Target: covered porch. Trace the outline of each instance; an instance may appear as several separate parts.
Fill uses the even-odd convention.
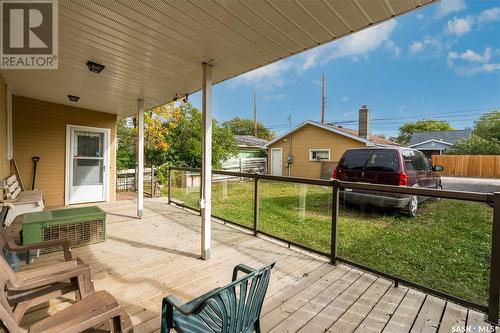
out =
[[[328,260],[288,248],[237,229],[211,221],[211,163],[212,85],[393,18],[433,2],[432,0],[381,2],[367,1],[343,2],[247,2],[173,3],[162,2],[142,3],[136,7],[123,2],[60,1],[60,52],[59,69],[54,71],[29,71],[1,70],[0,81],[7,85],[0,110],[7,121],[1,129],[3,137],[0,170],[3,178],[10,174],[10,158],[23,156],[19,148],[21,140],[38,141],[52,152],[53,142],[43,141],[16,119],[16,100],[28,100],[30,104],[51,103],[41,108],[40,116],[47,122],[59,124],[57,128],[42,128],[43,134],[57,133],[57,143],[62,149],[54,156],[46,155],[59,169],[49,169],[47,176],[52,185],[54,173],[59,175],[57,188],[51,195],[57,204],[71,204],[64,187],[70,181],[62,176],[70,167],[64,164],[67,132],[60,130],[69,125],[109,127],[109,193],[113,193],[116,118],[138,114],[138,199],[114,201],[113,195],[98,205],[107,212],[108,238],[106,242],[74,249],[74,255],[91,265],[96,289],[107,291],[117,298],[131,317],[136,332],[159,332],[162,297],[173,293],[185,301],[230,282],[232,268],[239,263],[257,267],[271,260],[277,260],[261,317],[264,331],[285,332],[425,332],[450,332],[452,326],[477,325],[490,328],[480,313],[403,286],[395,288],[389,280],[344,264],[332,265]],[[143,199],[144,136],[144,111],[202,89],[203,133],[200,215],[169,205],[164,198]],[[26,326],[71,304],[72,298],[60,298],[30,312],[22,323]],[[101,74],[90,73],[84,64],[91,60],[106,66]],[[61,106],[65,118],[55,122],[48,109],[56,105]],[[57,260],[61,254],[48,254],[38,258],[41,265]],[[26,115],[26,122],[41,127],[32,115]],[[77,109],[67,94],[81,98]],[[30,164],[33,153],[24,154],[24,164]],[[76,109],[86,115],[82,116],[67,117]],[[98,118],[88,124],[91,114]]]
[[[136,206],[134,200],[125,200],[100,205],[108,214],[108,238],[106,242],[73,249],[73,253],[90,264],[96,289],[106,289],[119,300],[131,317],[135,332],[158,332],[160,327],[160,309],[162,297],[174,293],[186,301],[212,289],[228,284],[233,266],[243,262],[251,266],[260,266],[273,259],[277,260],[262,312],[262,327],[264,332],[423,332],[452,332],[452,326],[475,325],[492,328],[483,320],[484,314],[404,286],[395,287],[392,281],[343,264],[331,265],[327,259],[291,249],[266,239],[258,238],[242,230],[214,221],[212,230],[214,255],[210,261],[199,260],[199,240],[200,234],[199,217],[194,212],[167,204],[166,198],[145,199],[145,216],[138,224],[135,215]],[[38,320],[71,304],[72,298],[62,298],[26,314],[24,324]],[[38,261],[42,265],[62,258],[60,252],[41,256]]]

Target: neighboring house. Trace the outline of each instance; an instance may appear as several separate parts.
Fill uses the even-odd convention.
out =
[[[444,151],[448,150],[454,145],[457,140],[462,139],[466,139],[470,138],[472,131],[471,129],[466,129],[462,130],[436,131],[415,132],[412,136],[410,142],[409,147],[420,150],[426,154],[429,159],[434,155],[442,155]]]
[[[389,146],[398,144],[378,136],[370,135],[369,126],[369,111],[364,105],[360,110],[360,136],[356,130],[311,121],[307,121],[290,131],[269,142],[266,146],[268,153],[269,174],[277,175],[312,178],[330,178],[333,168],[347,149],[371,146]]]
[[[267,173],[267,151],[264,146],[269,142],[263,139],[257,138],[251,135],[235,135],[235,140],[238,147],[238,155],[230,158],[222,163],[222,168],[225,170],[241,172],[250,172]]]
[[[238,157],[241,158],[247,158],[266,157],[266,150],[265,146],[268,142],[267,140],[261,139],[251,135],[235,135],[235,140],[238,147],[239,152]]]

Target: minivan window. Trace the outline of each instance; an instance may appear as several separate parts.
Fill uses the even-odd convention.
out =
[[[365,171],[376,171],[391,172],[395,172],[399,171],[399,159],[397,151],[393,150],[375,150],[369,157],[367,162],[365,166]]]
[[[418,151],[414,151],[413,154],[414,154],[416,167],[418,171],[427,171],[427,165],[425,159],[425,158],[422,153]]]
[[[425,154],[421,153],[423,157],[424,161],[426,165],[426,167],[428,171],[432,171],[433,169],[432,164],[429,160]]]
[[[368,158],[372,151],[370,150],[348,150],[344,155],[341,161],[340,160],[339,168],[345,170],[363,170]]]
[[[404,150],[402,153],[406,171],[412,171],[416,170],[416,167],[414,155],[412,151],[410,150]]]

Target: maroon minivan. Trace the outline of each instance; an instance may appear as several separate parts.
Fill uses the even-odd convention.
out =
[[[418,150],[402,147],[370,147],[366,148],[350,149],[343,154],[333,174],[333,178],[344,181],[361,182],[390,185],[431,188],[436,189],[441,188],[441,178],[434,172],[444,170],[443,166],[437,165],[433,166],[424,154]],[[428,198],[409,195],[377,192],[362,190],[354,190],[345,188],[340,191],[340,200],[357,204],[369,204],[382,207],[388,207],[403,210],[413,217],[417,214],[419,203]]]

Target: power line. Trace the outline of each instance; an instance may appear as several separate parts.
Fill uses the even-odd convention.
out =
[[[487,113],[484,111],[491,111],[500,108],[498,107],[487,107],[483,108],[465,109],[460,110],[441,112],[439,114],[433,113],[427,113],[401,117],[381,118],[373,118],[370,120],[378,126],[383,125],[391,125],[404,123],[407,120],[414,120],[416,121],[431,118],[444,119],[455,122],[461,122],[475,120],[481,115]],[[303,123],[304,122],[288,122],[290,123],[274,124],[265,126],[270,129],[285,129],[290,127],[291,125],[295,127]],[[345,120],[334,122],[326,122],[329,123],[333,123],[336,125],[351,124],[355,124],[359,121],[356,119],[352,119],[350,120]],[[464,115],[463,112],[470,112]],[[496,115],[492,115],[494,120]],[[478,114],[475,116],[472,114]]]

